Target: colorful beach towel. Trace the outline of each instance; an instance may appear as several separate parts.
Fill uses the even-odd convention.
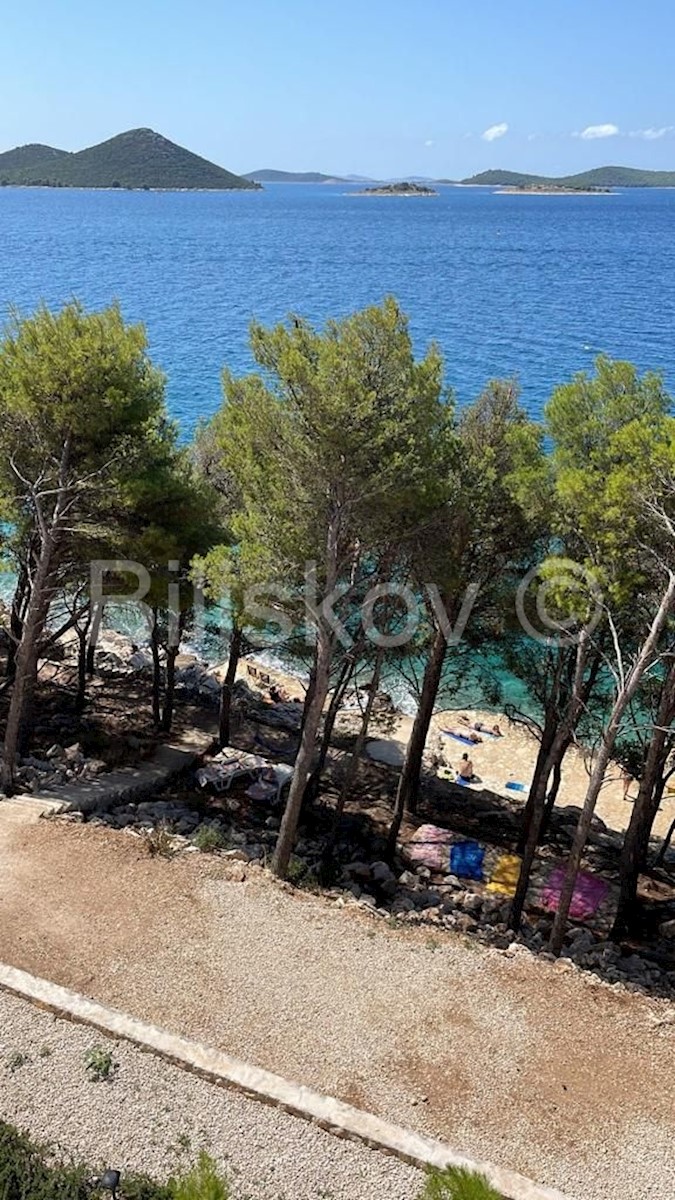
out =
[[[489,892],[514,897],[521,867],[521,859],[518,855],[502,854],[496,861],[487,890]]]
[[[594,875],[584,871],[578,873],[569,914],[573,919],[582,920],[594,915],[606,897],[609,889],[606,881]],[[566,872],[564,867],[558,867],[553,870],[541,892],[541,904],[549,911],[557,911]]]
[[[483,880],[483,862],[485,855],[485,849],[476,842],[472,841],[463,841],[452,845],[450,853],[450,872],[455,876],[479,881]]]
[[[410,860],[426,866],[432,870],[447,872],[449,859],[449,849],[453,839],[453,832],[430,824],[419,826],[405,846],[405,853]]]

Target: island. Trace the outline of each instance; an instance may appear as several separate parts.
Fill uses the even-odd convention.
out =
[[[617,194],[611,188],[595,186],[578,187],[565,185],[548,184],[534,185],[521,184],[496,188],[496,194],[501,195],[517,194],[536,195],[613,195]]]
[[[142,128],[124,132],[102,143],[77,152],[70,152],[40,144],[26,145],[0,154],[0,186],[18,186],[69,187],[91,189],[187,190],[260,190],[260,184],[237,175],[191,152],[150,129]]]
[[[433,188],[427,185],[413,182],[399,182],[394,183],[378,185],[374,187],[363,189],[354,194],[365,196],[437,196],[438,192]]]
[[[559,177],[548,177],[498,169],[489,170],[462,180],[461,186],[478,186],[539,192],[608,194],[615,188],[655,187],[668,188],[675,187],[675,172],[646,170],[616,166],[606,166],[589,170],[578,174]]]

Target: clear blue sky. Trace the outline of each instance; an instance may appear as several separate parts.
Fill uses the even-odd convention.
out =
[[[675,169],[675,93],[672,82],[675,39],[675,7],[670,0],[312,0],[193,0],[116,0],[111,5],[82,0],[25,0],[4,6],[0,87],[0,150],[35,140],[76,150],[131,127],[148,126],[237,172],[271,166],[387,176],[406,174],[458,177],[493,166],[556,173],[609,163]]]

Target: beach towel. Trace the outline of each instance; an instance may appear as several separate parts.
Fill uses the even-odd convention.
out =
[[[483,877],[483,862],[485,855],[485,849],[476,842],[472,841],[463,841],[452,845],[450,853],[450,873],[459,877],[481,881]]]
[[[506,789],[520,792],[527,791],[527,786],[519,782],[513,781],[508,781],[505,785]]]
[[[569,916],[574,919],[582,920],[594,915],[608,893],[609,888],[606,881],[588,872],[582,872],[577,875]],[[549,911],[557,911],[566,872],[564,867],[558,867],[553,870],[541,892],[541,904]]]
[[[503,854],[498,857],[493,870],[490,881],[487,887],[488,892],[514,897],[521,867],[521,859],[518,855]]]
[[[449,849],[453,839],[453,833],[449,830],[438,827],[428,823],[419,827],[408,841],[404,848],[405,853],[409,860],[428,866],[431,870],[447,872],[449,860]]]
[[[449,730],[443,730],[441,731],[444,736],[448,736],[465,745],[472,746],[477,745],[471,738]]]

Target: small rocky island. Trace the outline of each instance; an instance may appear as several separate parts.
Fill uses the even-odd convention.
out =
[[[413,182],[398,182],[396,183],[384,184],[362,190],[357,193],[358,195],[381,196],[437,196],[438,192],[429,186]]]

